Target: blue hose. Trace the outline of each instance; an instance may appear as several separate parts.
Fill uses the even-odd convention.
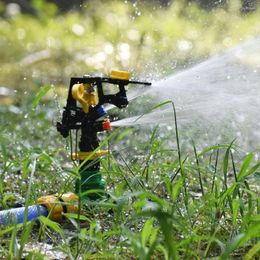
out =
[[[0,225],[11,224],[15,223],[19,224],[23,223],[24,220],[26,207],[20,207],[22,208],[17,208],[6,210],[0,211]],[[28,207],[28,212],[27,221],[32,221],[30,220],[36,219],[40,216],[47,216],[48,214],[48,212],[45,206],[41,205],[34,205]]]

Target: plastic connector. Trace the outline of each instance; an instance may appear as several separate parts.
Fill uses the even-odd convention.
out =
[[[78,199],[77,195],[73,193],[66,193],[59,197],[56,195],[49,195],[41,197],[37,200],[38,203],[45,206],[47,209],[50,215],[50,219],[54,221],[62,221],[64,217],[63,214],[66,213],[76,213],[78,210],[77,206],[75,205]]]
[[[86,113],[90,112],[89,111],[89,107],[92,106],[96,106],[98,103],[98,94],[96,90],[92,89],[90,85],[88,84],[74,84],[71,91],[72,93],[72,97],[77,101],[81,103],[83,111]]]
[[[104,108],[105,107],[102,106],[98,107],[96,113],[97,111],[98,118],[103,116],[107,115],[107,113]]]
[[[112,129],[112,127],[109,119],[106,120],[102,122],[102,127],[104,131],[111,131]]]

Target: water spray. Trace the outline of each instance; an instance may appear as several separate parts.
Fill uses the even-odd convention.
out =
[[[200,63],[175,73],[167,77],[153,83],[152,87],[148,88],[139,92],[139,96],[148,95],[155,104],[159,104],[167,100],[174,100],[175,105],[178,118],[178,124],[181,129],[193,129],[186,132],[190,139],[197,139],[197,145],[201,148],[219,143],[223,143],[230,142],[235,139],[244,152],[254,151],[259,154],[260,148],[260,108],[260,37],[242,43],[235,47],[224,51]],[[172,107],[164,107],[141,116],[123,119],[112,123],[113,127],[119,126],[144,125],[157,123],[162,124],[168,124],[172,119]]]
[[[124,108],[128,105],[128,101],[126,93],[126,86],[129,84],[137,84],[145,86],[151,85],[151,83],[130,80],[130,73],[123,71],[112,71],[110,77],[95,77],[87,76],[71,78],[68,93],[67,103],[64,108],[61,122],[57,122],[57,129],[64,138],[70,137],[72,148],[73,144],[73,140],[75,137],[75,150],[71,149],[71,160],[78,161],[80,177],[75,184],[75,193],[64,194],[61,196],[53,195],[49,195],[39,198],[36,205],[14,209],[0,211],[0,225],[6,224],[21,223],[35,219],[41,216],[48,216],[55,221],[61,221],[64,217],[64,213],[71,213],[79,211],[76,206],[78,199],[91,200],[96,200],[106,197],[105,184],[100,172],[100,157],[108,153],[108,150],[98,150],[99,146],[98,133],[112,130],[108,113],[107,113],[102,105],[107,104],[113,105],[119,108]],[[118,92],[114,94],[105,94],[104,84],[118,86]],[[77,143],[79,130],[81,134],[79,143]]]

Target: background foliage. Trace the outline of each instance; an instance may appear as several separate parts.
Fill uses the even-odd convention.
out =
[[[214,9],[210,12],[199,8],[194,2],[177,1],[166,7],[142,1],[133,3],[126,1],[88,1],[81,7],[80,11],[71,10],[66,13],[58,13],[57,8],[52,4],[44,4],[44,1],[32,1],[37,11],[37,16],[19,13],[15,6],[3,9],[3,17],[0,21],[1,34],[0,41],[1,70],[0,84],[16,90],[29,88],[33,91],[43,84],[52,83],[56,85],[67,84],[70,75],[81,75],[87,73],[108,73],[113,68],[130,70],[134,76],[141,76],[154,79],[161,77],[221,51],[259,33],[259,11],[246,15],[240,13],[240,1],[233,0],[226,9],[220,8]]]

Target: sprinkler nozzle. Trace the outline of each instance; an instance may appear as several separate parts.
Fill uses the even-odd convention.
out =
[[[112,129],[111,123],[109,119],[106,119],[106,120],[102,122],[102,127],[104,131],[111,131]]]

